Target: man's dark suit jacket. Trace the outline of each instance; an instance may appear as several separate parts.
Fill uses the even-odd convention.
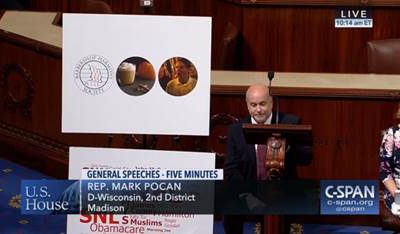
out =
[[[227,156],[224,167],[225,179],[230,180],[237,180],[241,181],[246,180],[257,180],[257,169],[255,145],[246,143],[242,126],[243,123],[251,123],[251,117],[249,116],[230,126],[227,147]],[[298,165],[308,164],[311,160],[311,146],[300,145],[293,143],[286,155],[285,170],[284,178],[292,178],[296,177],[296,173],[295,166]],[[300,124],[300,118],[291,114],[279,113],[279,118],[278,123],[285,124]],[[273,113],[271,124],[275,124],[276,120],[276,113]]]

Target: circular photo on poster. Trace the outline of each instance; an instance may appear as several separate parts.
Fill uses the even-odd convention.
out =
[[[144,95],[151,90],[154,85],[155,81],[155,71],[152,64],[147,60],[141,57],[131,57],[126,59],[120,63],[117,69],[116,75],[116,79],[119,86],[122,91],[129,95],[136,96]]]
[[[159,70],[158,75],[159,82],[164,91],[171,95],[176,96],[183,96],[191,92],[195,88],[197,83],[198,75],[196,68],[192,62],[185,58],[181,57],[174,57],[165,61],[161,66]]]

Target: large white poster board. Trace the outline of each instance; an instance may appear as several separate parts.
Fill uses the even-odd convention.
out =
[[[130,15],[63,14],[63,65],[62,110],[62,132],[97,133],[175,134],[186,135],[209,135],[211,28],[211,17],[146,16]]]
[[[215,155],[211,153],[189,152],[164,151],[148,150],[119,149],[103,148],[93,148],[71,147],[70,150],[69,173],[69,179],[81,179],[81,171],[84,167],[107,168],[148,168],[183,169],[187,168],[196,169],[214,169],[214,162]],[[71,234],[90,233],[104,233],[105,228],[121,230],[133,230],[136,225],[124,224],[124,220],[130,219],[133,217],[141,221],[145,231],[139,233],[174,233],[191,234],[203,233],[205,234],[213,232],[213,215],[178,215],[115,215],[111,218],[106,219],[105,223],[98,220],[95,222],[79,215],[68,215],[67,229],[67,233]],[[162,226],[152,226],[151,223],[158,223],[161,222]],[[109,233],[121,233],[119,232],[106,232]]]

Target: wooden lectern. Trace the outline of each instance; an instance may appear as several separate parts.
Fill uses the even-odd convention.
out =
[[[311,144],[311,132],[312,128],[311,125],[282,124],[267,125],[248,124],[243,124],[244,135],[248,144],[267,144],[267,149],[266,153],[265,168],[269,179],[280,179],[284,172],[285,168],[285,156],[290,147],[288,143],[305,144]]]
[[[267,146],[265,165],[265,168],[267,172],[268,180],[276,180],[281,178],[285,169],[285,160],[286,153],[289,149],[291,144],[311,144],[312,129],[311,125],[278,124],[272,125],[243,124],[244,135],[247,143],[254,144],[266,144]],[[264,233],[285,233],[284,220],[282,216],[274,215],[268,215],[264,217]]]

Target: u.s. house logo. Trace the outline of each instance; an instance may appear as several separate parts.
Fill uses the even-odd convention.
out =
[[[88,55],[90,56],[83,57],[77,64],[74,69],[73,75],[75,83],[78,87],[81,90],[85,93],[91,95],[98,95],[103,93],[107,91],[110,87],[112,83],[111,80],[112,80],[113,70],[111,63],[105,58],[99,55]]]

